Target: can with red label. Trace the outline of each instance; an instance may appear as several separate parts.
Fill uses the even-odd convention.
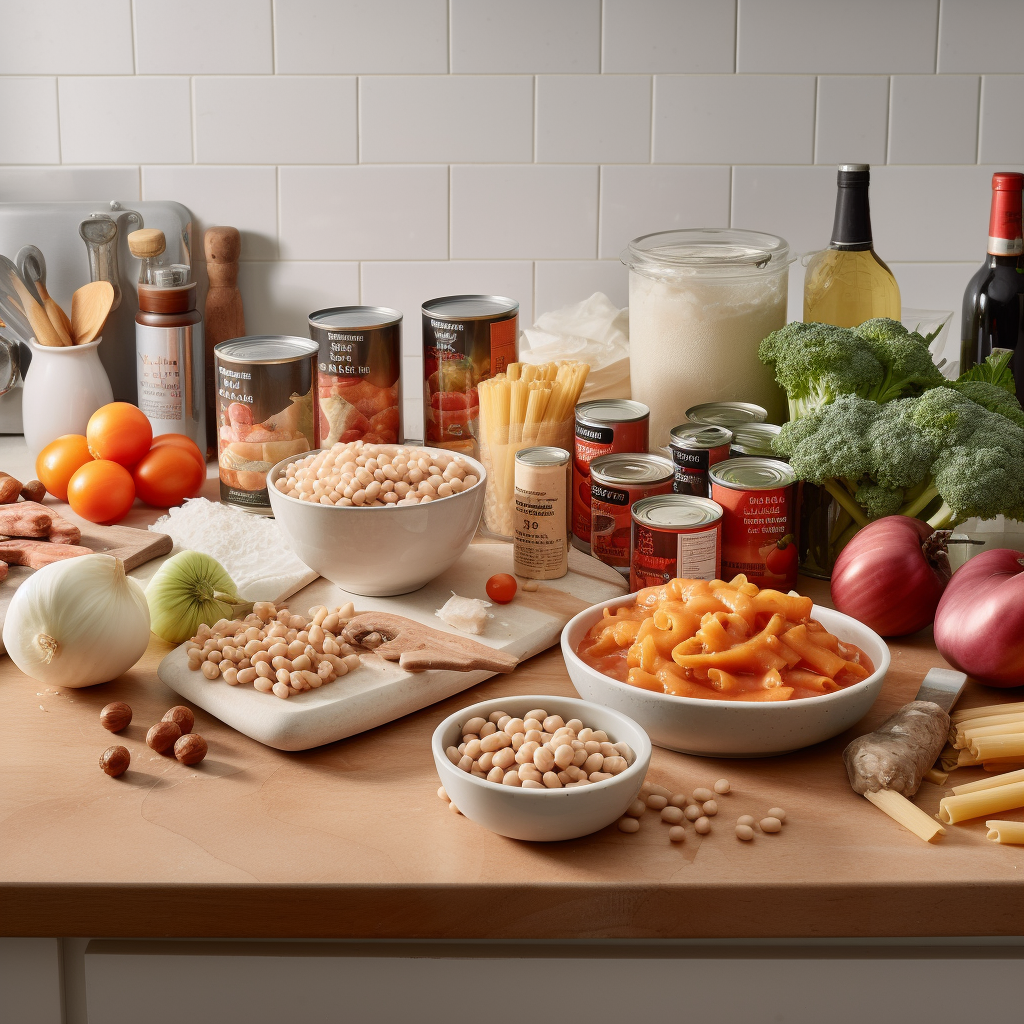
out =
[[[647,587],[661,586],[675,578],[712,580],[721,578],[723,508],[713,500],[695,495],[666,494],[649,497],[635,503],[632,512],[632,531],[630,589],[634,592]]]
[[[719,425],[700,423],[685,423],[672,429],[670,433],[670,449],[675,470],[674,487],[675,493],[696,495],[710,497],[710,482],[708,474],[709,467],[730,458],[730,447],[733,437],[731,430]]]
[[[798,553],[796,539],[795,474],[789,465],[776,459],[749,457],[728,459],[711,469],[712,497],[724,510],[722,562],[723,579],[730,580],[739,573],[759,587],[787,591],[795,588],[798,568]]]
[[[649,408],[643,404],[624,399],[603,399],[578,404],[575,411],[575,440],[572,477],[573,483],[572,543],[576,547],[589,553],[591,549],[591,495],[590,464],[596,458],[610,454],[646,452],[649,444]]]
[[[616,568],[625,576],[629,576],[631,547],[632,507],[636,502],[650,496],[672,493],[673,464],[664,457],[647,453],[616,453],[595,458],[590,464],[592,525],[591,546],[593,556]]]

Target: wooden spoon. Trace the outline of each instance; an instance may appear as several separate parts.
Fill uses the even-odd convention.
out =
[[[51,322],[44,309],[31,293],[19,276],[15,275],[13,279],[13,283],[37,343],[51,347],[64,347],[63,341]],[[68,338],[68,344],[72,344]]]
[[[100,333],[113,304],[114,290],[110,282],[101,280],[92,282],[77,289],[73,294],[71,319],[74,344],[86,344],[92,342]]]
[[[43,307],[50,321],[61,340],[62,345],[72,346],[72,325],[70,320],[59,304],[49,295],[42,279],[37,279],[34,284],[42,301]]]

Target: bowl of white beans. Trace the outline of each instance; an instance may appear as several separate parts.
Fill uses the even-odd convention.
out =
[[[478,703],[447,717],[432,736],[432,754],[445,794],[464,816],[501,836],[528,841],[562,841],[586,836],[618,821],[638,795],[651,759],[651,742],[642,727],[618,711],[574,698],[536,695],[505,697]],[[488,762],[488,772],[454,762],[455,753],[461,758],[476,754],[471,760]],[[535,720],[534,712],[545,712],[543,719]],[[468,750],[458,753],[463,742]]]
[[[370,596],[390,596],[416,591],[452,565],[463,554],[475,534],[483,509],[486,471],[477,460],[442,449],[367,443],[356,441],[287,459],[273,467],[267,477],[271,508],[294,552],[305,564],[349,593]]]

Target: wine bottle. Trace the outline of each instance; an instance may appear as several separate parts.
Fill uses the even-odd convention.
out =
[[[996,172],[992,180],[992,198],[987,259],[971,279],[964,293],[962,312],[961,351],[961,372],[983,362],[991,354],[1009,350],[1014,353],[1010,363],[1019,397],[1024,395],[1024,277],[1022,229],[1022,190],[1024,186],[1024,174],[1013,172]]]
[[[804,290],[804,321],[825,323],[852,328],[873,317],[900,319],[901,305],[899,288],[891,271],[874,251],[873,246],[868,195],[870,168],[865,164],[839,164],[837,179],[838,191],[832,237],[828,248],[813,255],[807,265]]]

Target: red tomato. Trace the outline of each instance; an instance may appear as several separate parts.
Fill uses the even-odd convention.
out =
[[[506,604],[512,601],[517,591],[517,582],[514,576],[506,573],[502,573],[491,576],[487,581],[485,587],[487,596],[497,604]]]
[[[125,516],[132,506],[135,496],[135,486],[129,471],[117,463],[109,460],[94,460],[80,467],[72,476],[68,485],[68,501],[73,511],[90,522],[108,524],[117,522]]]
[[[190,452],[197,461],[202,473],[199,485],[193,493],[186,496],[191,497],[199,493],[206,478],[207,468],[205,456],[197,444],[185,435],[171,433],[154,436],[152,444],[153,449],[161,445],[170,445]]]
[[[181,504],[185,498],[193,495],[200,489],[205,478],[205,462],[201,468],[192,452],[176,444],[160,444],[153,447],[138,463],[132,471],[136,493],[143,502],[158,508],[167,508]]]
[[[96,459],[109,460],[126,467],[134,466],[149,450],[152,442],[152,427],[146,415],[134,405],[122,402],[112,402],[98,409],[89,419],[86,434],[90,451]]]
[[[50,494],[62,501],[68,501],[68,484],[75,471],[93,459],[88,447],[87,439],[84,435],[68,434],[59,437],[46,446],[38,455],[35,466],[36,477],[46,488]]]

